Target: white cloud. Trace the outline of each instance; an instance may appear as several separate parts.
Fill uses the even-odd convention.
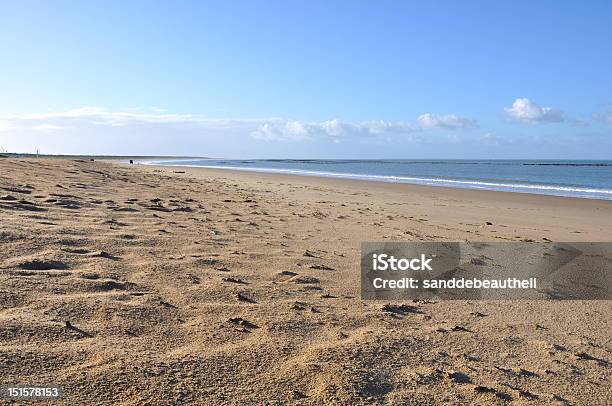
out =
[[[507,115],[514,120],[529,123],[547,123],[560,122],[564,121],[563,112],[551,107],[541,107],[535,103],[526,98],[518,98],[513,103],[511,107],[504,109]]]
[[[302,140],[319,136],[338,137],[361,136],[369,136],[410,133],[430,129],[467,129],[476,127],[476,122],[453,114],[446,115],[424,114],[418,117],[415,123],[396,121],[373,121],[349,122],[336,119],[318,122],[306,122],[277,118],[235,119],[217,119],[188,114],[169,114],[158,109],[148,110],[133,110],[116,112],[97,107],[84,107],[61,112],[54,112],[39,114],[29,114],[9,116],[0,116],[5,128],[29,126],[33,130],[56,130],[64,128],[70,124],[118,127],[149,124],[170,125],[186,125],[204,128],[227,129],[236,128],[251,129],[250,133],[255,138],[266,140],[282,139],[287,140]]]
[[[273,141],[298,141],[313,140],[337,142],[342,139],[387,139],[391,137],[398,137],[433,129],[467,129],[476,127],[475,121],[460,117],[452,114],[448,115],[422,114],[414,122],[392,121],[370,121],[352,122],[335,119],[316,122],[308,122],[279,118],[218,119],[189,114],[171,114],[158,109],[133,109],[125,111],[112,111],[97,107],[84,107],[61,112],[52,112],[40,114],[27,114],[8,116],[0,116],[0,130],[5,134],[18,135],[39,134],[36,136],[54,137],[61,134],[77,137],[89,137],[100,134],[128,136],[132,134],[155,134],[160,137],[166,136],[170,139],[176,135],[180,134],[209,139],[216,136],[225,140],[229,137],[248,137],[254,140]]]
[[[115,133],[130,134],[140,134],[149,131],[166,134],[170,137],[177,132],[203,133],[212,132],[238,133],[247,135],[265,123],[276,123],[282,120],[273,118],[267,119],[220,119],[188,114],[170,114],[157,109],[147,110],[110,111],[106,109],[97,107],[85,107],[61,112],[53,112],[38,114],[0,115],[0,131],[9,134],[25,134],[33,131],[38,133],[61,132],[79,133],[85,136],[102,131],[111,135]]]
[[[284,121],[279,119],[275,122],[262,124],[259,128],[251,133],[252,137],[268,141],[275,140],[301,140],[325,137],[330,138],[335,141],[341,138],[358,138],[392,136],[399,136],[432,129],[469,129],[478,127],[475,121],[453,115],[444,115],[440,116],[428,113],[418,117],[416,123],[387,121],[380,120],[376,121],[348,122],[336,119],[319,122]]]
[[[443,115],[438,115],[427,113],[419,116],[417,120],[422,127],[426,129],[436,128],[455,129],[470,129],[478,127],[475,121],[457,116],[453,114]]]
[[[612,107],[609,106],[604,109],[600,111],[593,114],[593,118],[598,121],[610,124],[612,124]]]
[[[268,141],[274,141],[278,140],[289,141],[295,141],[304,140],[310,138],[309,131],[304,124],[297,121],[278,122],[274,121],[265,123],[260,125],[257,129],[253,130],[250,134],[253,138]]]
[[[39,114],[29,114],[0,117],[1,118],[25,121],[40,122],[45,123],[55,121],[87,120],[92,124],[118,126],[139,123],[155,123],[159,124],[170,123],[190,123],[198,121],[198,117],[186,114],[170,114],[161,112],[158,110],[146,111],[148,110],[132,110],[124,112],[117,112],[109,111],[103,108],[95,107],[84,107],[61,112],[54,112]]]
[[[66,127],[50,124],[38,124],[40,125],[35,125],[30,128],[33,130],[39,131],[56,130],[60,130]]]
[[[407,134],[417,132],[423,129],[417,125],[401,122],[376,121],[352,122],[347,122],[336,119],[319,122],[311,122],[305,123],[297,121],[284,121],[280,120],[274,123],[266,123],[262,125],[250,135],[255,138],[269,141],[274,140],[280,140],[284,141],[293,140],[301,140],[319,138],[328,138],[336,142],[340,139],[345,138],[360,138],[386,136]]]
[[[7,132],[13,128],[9,121],[7,120],[0,120],[0,133],[3,132]]]

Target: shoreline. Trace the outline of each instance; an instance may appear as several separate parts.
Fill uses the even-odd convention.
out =
[[[197,179],[210,178],[259,183],[295,185],[302,187],[325,187],[333,190],[378,196],[374,201],[395,204],[402,201],[406,204],[427,207],[429,222],[442,224],[455,223],[461,230],[475,224],[480,227],[488,221],[493,223],[497,227],[501,223],[507,228],[524,232],[529,229],[529,235],[520,235],[521,239],[538,241],[546,238],[557,241],[576,242],[612,241],[612,201],[597,199],[592,199],[513,192],[466,189],[435,186],[392,183],[362,180],[319,177],[194,167],[171,167],[160,165],[137,165],[145,171],[160,171],[171,176],[192,176]],[[517,240],[505,235],[506,240]]]
[[[292,169],[247,167],[184,165],[178,164],[160,164],[155,161],[139,161],[140,165],[174,168],[187,168],[236,171],[254,173],[275,174],[293,176],[364,181],[406,185],[410,185],[481,191],[489,191],[535,195],[563,197],[594,200],[612,201],[612,197],[606,198],[600,196],[610,192],[606,189],[600,189],[584,186],[568,186],[540,183],[500,183],[484,180],[467,180],[410,176],[381,175],[335,172],[328,172]],[[175,162],[190,162],[190,160],[178,160]],[[589,197],[588,193],[596,194]]]
[[[438,190],[445,191],[463,191],[478,194],[500,193],[506,195],[534,196],[538,198],[567,199],[583,201],[589,201],[606,202],[612,204],[612,199],[607,199],[558,195],[499,190],[484,189],[431,185],[414,183],[381,181],[368,179],[348,178],[306,174],[271,172],[264,170],[252,170],[229,168],[174,165],[144,164],[136,162],[136,164],[146,167],[153,167],[159,169],[165,169],[172,172],[181,171],[195,173],[201,170],[221,174],[225,172],[232,173],[236,173],[255,174],[265,176],[269,175],[275,177],[290,179],[315,179],[315,182],[327,181],[350,182],[362,183],[371,187],[378,185],[387,185],[400,188],[404,187],[434,191]],[[119,161],[113,163],[124,165],[130,165]]]

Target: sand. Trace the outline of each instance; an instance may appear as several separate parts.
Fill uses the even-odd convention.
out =
[[[400,302],[361,301],[359,289],[359,248],[361,241],[612,241],[612,202],[591,200],[204,169],[151,167],[82,160],[1,158],[0,163],[0,363],[1,384],[55,384],[63,387],[65,399],[54,404],[426,404],[606,404],[611,402],[612,301],[452,301]]]

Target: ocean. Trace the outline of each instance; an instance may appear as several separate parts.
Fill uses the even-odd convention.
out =
[[[612,161],[571,160],[364,160],[266,159],[248,160],[203,159],[199,160],[178,160],[148,161],[142,163],[175,166],[189,166],[301,175],[340,178],[461,188],[503,191],[612,200]]]

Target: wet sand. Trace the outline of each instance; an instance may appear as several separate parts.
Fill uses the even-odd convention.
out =
[[[57,383],[64,388],[66,404],[166,404],[174,402],[201,404],[275,403],[308,404],[605,404],[611,400],[610,369],[612,301],[458,301],[390,303],[359,299],[359,248],[361,241],[612,241],[612,202],[594,200],[194,168],[169,168],[71,160],[1,158],[0,163],[0,359],[3,383]]]

